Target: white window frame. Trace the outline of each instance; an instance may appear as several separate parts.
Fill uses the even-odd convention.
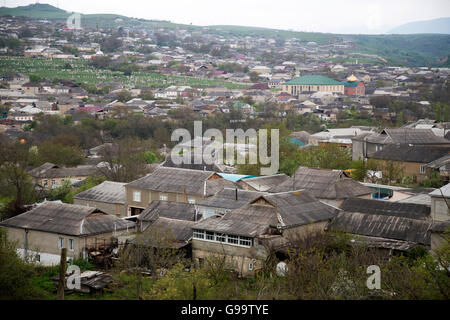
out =
[[[133,202],[141,202],[141,192],[139,191],[133,191]]]
[[[252,245],[252,238],[248,237],[246,237],[240,236],[239,243],[239,245],[244,246],[251,247]]]
[[[58,245],[59,249],[61,249],[65,248],[65,239],[63,237],[59,237],[58,240]]]
[[[239,236],[232,235],[228,235],[228,241],[226,241],[230,244],[239,245]]]
[[[70,251],[74,251],[74,239],[69,239],[69,246],[68,246]]]
[[[193,197],[188,197],[188,203],[191,204],[195,204],[196,203],[196,199]]]
[[[211,232],[203,230],[193,229],[193,239],[207,242],[211,242],[221,244],[225,244],[229,245],[234,246],[249,248],[253,246],[253,238],[235,235],[233,235]]]
[[[420,166],[420,172],[421,174],[425,174],[426,173],[426,169],[425,165],[421,165],[423,166]]]
[[[203,230],[194,230],[193,233],[193,238],[197,239],[201,239],[201,240],[205,239],[206,235],[205,236],[205,231]]]
[[[214,241],[215,243],[215,233],[213,232],[206,232],[206,236],[205,239],[210,241]]]

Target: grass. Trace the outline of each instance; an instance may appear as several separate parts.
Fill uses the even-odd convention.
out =
[[[240,89],[245,88],[245,86],[226,81],[214,80],[204,80],[191,77],[175,76],[166,76],[161,74],[148,72],[138,72],[134,73],[130,76],[126,76],[121,72],[104,69],[97,69],[89,65],[86,60],[78,59],[53,59],[39,58],[17,57],[0,57],[0,70],[8,71],[12,71],[29,75],[34,75],[51,80],[56,79],[66,79],[81,83],[93,84],[97,85],[103,82],[120,82],[128,87],[141,86],[146,86],[154,88],[160,88],[175,85],[197,87],[203,87],[222,86],[231,89]],[[71,65],[73,69],[65,69],[66,62]]]

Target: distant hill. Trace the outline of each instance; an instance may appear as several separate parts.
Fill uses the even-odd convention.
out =
[[[25,6],[21,6],[13,8],[4,7],[0,7],[0,16],[10,15],[13,16],[22,16],[31,18],[42,19],[49,19],[53,20],[60,19],[67,19],[71,13],[69,13],[64,10],[55,7],[48,4],[32,4]]]
[[[447,66],[450,49],[450,35],[445,34],[381,35],[344,35],[325,33],[302,32],[243,26],[209,26],[205,27],[172,23],[168,21],[140,19],[113,14],[81,14],[81,24],[88,27],[111,28],[134,26],[143,28],[169,28],[173,29],[180,28],[187,30],[200,30],[210,34],[267,37],[278,39],[296,38],[304,42],[315,42],[319,44],[327,44],[345,39],[353,41],[358,49],[351,49],[348,53],[358,52],[377,55],[386,60],[388,64],[410,66]],[[57,8],[47,4],[34,4],[12,8],[0,7],[0,16],[10,15],[64,22],[72,13]],[[450,34],[448,26],[440,29],[442,34],[444,29]],[[447,20],[447,25],[450,18],[437,20]]]
[[[439,34],[450,34],[450,17],[448,18],[442,18],[426,21],[420,21],[408,23],[397,27],[391,30],[389,33],[394,34],[424,34],[428,33]]]

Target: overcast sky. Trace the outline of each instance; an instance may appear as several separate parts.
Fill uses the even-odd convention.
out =
[[[427,20],[444,17],[450,17],[450,0],[347,0],[343,1],[329,0],[219,0],[128,0],[124,1],[108,0],[41,0],[40,3],[48,3],[62,9],[84,13],[112,13],[139,18],[168,20],[172,22],[199,25],[232,25],[253,26],[304,31],[339,33],[382,33],[407,22]],[[26,5],[37,1],[17,0],[0,0],[1,6],[14,7],[20,5]]]

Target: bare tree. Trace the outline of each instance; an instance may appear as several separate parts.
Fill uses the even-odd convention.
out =
[[[146,150],[150,150],[150,144],[139,139],[128,138],[121,140],[117,143],[106,146],[100,151],[101,162],[97,170],[109,180],[119,182],[130,182],[148,174],[148,168],[144,153]]]

